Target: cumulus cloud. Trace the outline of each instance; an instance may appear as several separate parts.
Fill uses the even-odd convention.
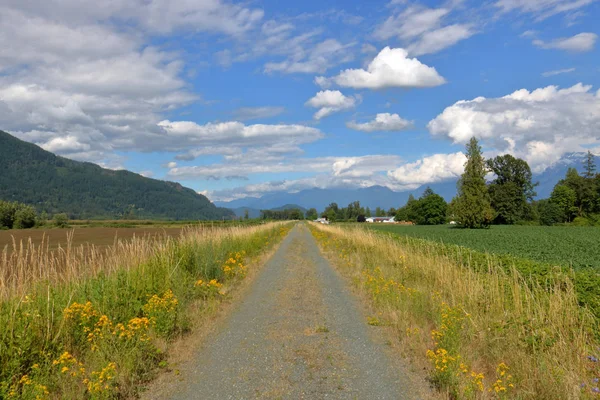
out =
[[[314,115],[314,118],[318,120],[335,113],[353,108],[360,100],[359,96],[352,97],[343,95],[340,91],[324,90],[326,91],[320,91],[313,97],[306,102],[305,105],[315,108],[320,108]]]
[[[397,37],[405,43],[409,54],[416,56],[438,52],[472,36],[475,32],[470,24],[460,24],[444,25],[444,20],[451,12],[451,8],[429,8],[421,6],[409,6],[400,13],[390,16],[384,23],[377,27],[374,33],[375,38],[382,40],[388,40],[393,37]]]
[[[554,40],[547,42],[538,39],[533,41],[533,44],[538,47],[545,49],[557,49],[572,52],[587,52],[593,50],[597,39],[598,35],[594,33],[584,32],[570,37],[554,39]]]
[[[547,71],[541,74],[544,77],[549,77],[558,75],[563,74],[574,72],[577,69],[575,68],[569,68],[565,69],[561,69],[557,70]]]
[[[413,127],[413,122],[403,119],[398,114],[380,113],[376,115],[374,120],[364,123],[358,123],[354,121],[351,121],[346,124],[348,128],[364,132],[387,131],[399,131],[408,129]]]
[[[394,87],[405,88],[418,88],[439,86],[446,82],[444,78],[439,75],[435,68],[423,64],[415,58],[409,58],[407,51],[401,48],[395,48],[385,47],[371,62],[366,69],[349,69],[341,71],[339,75],[329,78],[320,76],[315,79],[316,83],[323,87],[333,84],[343,87],[349,87],[357,89],[382,89]]]
[[[582,146],[597,143],[600,139],[597,127],[600,123],[600,91],[593,93],[592,87],[579,83],[569,88],[560,89],[556,86],[549,86],[531,91],[522,89],[500,98],[489,98],[479,97],[472,100],[462,100],[447,108],[427,125],[432,135],[450,138],[456,143],[465,143],[473,136],[484,140],[487,146],[501,152],[510,152],[529,161],[537,171],[542,170],[560,157],[565,151],[582,151]]]
[[[414,188],[427,184],[452,179],[457,179],[464,171],[464,165],[467,157],[461,152],[450,154],[437,154],[423,158],[415,162],[406,164],[394,170],[389,171],[388,175],[401,185]]]

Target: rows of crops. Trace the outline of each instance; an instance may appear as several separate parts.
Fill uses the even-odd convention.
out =
[[[506,254],[520,258],[525,258],[544,263],[568,266],[579,268],[587,266],[600,267],[600,227],[570,227],[564,226],[552,227],[530,226],[494,226],[489,229],[477,230],[457,229],[446,225],[440,226],[405,226],[381,224],[367,225],[373,229],[403,235],[415,237],[468,247],[478,251],[500,254]]]

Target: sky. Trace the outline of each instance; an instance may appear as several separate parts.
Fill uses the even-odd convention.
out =
[[[0,0],[0,129],[57,154],[114,169],[127,169],[149,177],[180,182],[217,202],[282,191],[293,192],[309,188],[355,188],[381,185],[399,191],[456,178],[463,172],[465,142],[477,136],[487,157],[508,153],[527,160],[534,172],[541,172],[567,152],[589,150],[600,154],[600,0],[571,0],[409,1],[307,0],[302,2],[201,0]]]

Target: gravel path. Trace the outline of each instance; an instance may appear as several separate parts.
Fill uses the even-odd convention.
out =
[[[392,358],[383,338],[376,333],[377,328],[368,326],[357,299],[347,290],[343,281],[321,255],[315,241],[306,227],[301,225],[294,228],[260,273],[249,292],[219,330],[198,353],[182,373],[180,383],[163,398],[176,399],[418,399],[402,368]]]

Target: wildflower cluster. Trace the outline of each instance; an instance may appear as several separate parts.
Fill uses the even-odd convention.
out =
[[[54,360],[52,364],[58,368],[59,368],[61,374],[67,374],[72,377],[84,376],[86,371],[83,364],[68,352],[64,352],[58,359]]]
[[[44,400],[49,399],[49,392],[47,386],[35,382],[35,381],[31,376],[26,374],[21,377],[17,383],[12,386],[8,393],[7,399],[21,399],[23,398],[39,400]]]
[[[199,289],[203,297],[205,298],[219,294],[223,295],[225,293],[223,290],[223,284],[219,282],[215,279],[209,281],[205,281],[201,279],[195,282],[194,286]]]
[[[101,370],[96,372],[92,372],[91,377],[83,380],[83,382],[86,386],[89,392],[93,394],[100,393],[104,391],[109,391],[114,388],[114,379],[116,376],[116,371],[117,367],[114,362],[110,362],[106,367]]]
[[[144,313],[148,318],[154,329],[159,336],[167,337],[172,334],[176,326],[178,306],[179,304],[177,299],[170,288],[162,296],[154,295],[150,298],[147,304],[143,306]],[[143,321],[137,321],[137,323],[141,323]]]
[[[378,302],[387,301],[400,301],[402,295],[406,295],[411,296],[416,293],[416,290],[405,286],[403,284],[392,279],[387,279],[379,267],[376,267],[374,271],[366,270],[362,272],[363,281],[363,285],[370,294],[374,301]]]
[[[512,381],[512,375],[508,374],[509,368],[506,364],[502,362],[497,366],[496,371],[496,380],[488,391],[494,393],[499,397],[503,397],[511,389],[515,387]]]
[[[104,343],[117,339],[123,339],[144,342],[149,341],[148,333],[150,322],[148,318],[133,318],[126,325],[121,323],[115,325],[107,315],[99,313],[88,300],[86,304],[74,303],[65,310],[63,314],[66,321],[74,323],[75,326],[70,330],[76,340],[89,344],[91,352],[99,350],[100,346]]]
[[[228,279],[238,278],[244,278],[247,273],[247,266],[243,262],[245,251],[237,252],[229,255],[222,268],[225,275]]]

